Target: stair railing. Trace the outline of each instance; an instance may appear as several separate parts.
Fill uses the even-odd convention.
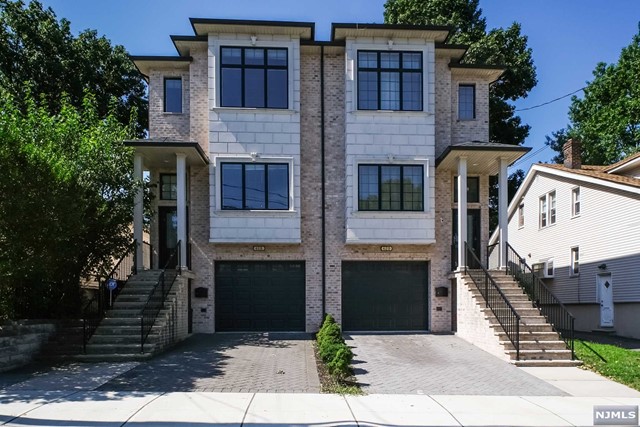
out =
[[[83,352],[86,353],[86,346],[89,340],[93,335],[106,313],[130,276],[137,273],[137,240],[134,239],[117,262],[109,273],[97,277],[98,283],[98,289],[92,299],[87,303],[83,309]],[[111,279],[115,281],[116,286],[113,290],[108,288],[108,284]]]
[[[572,359],[575,359],[574,336],[575,318],[571,314],[566,307],[544,283],[526,262],[525,258],[521,257],[507,241],[507,259],[506,272],[514,278],[524,290],[534,304],[555,330],[562,338],[572,354]]]
[[[140,333],[140,337],[141,353],[144,353],[144,345],[159,313],[164,307],[165,300],[180,272],[181,261],[180,256],[180,247],[181,243],[179,240],[171,253],[159,276],[158,280],[154,286],[145,304],[140,312],[140,320],[141,324]]]
[[[514,346],[516,353],[516,360],[520,360],[520,329],[521,317],[510,303],[493,278],[482,264],[478,257],[465,241],[465,246],[466,260],[464,269],[465,275],[469,276],[485,300],[486,307],[490,309],[505,332],[508,338]],[[470,264],[478,268],[470,268],[466,266]]]

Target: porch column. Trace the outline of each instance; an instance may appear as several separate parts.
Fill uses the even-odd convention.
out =
[[[133,230],[134,238],[137,242],[136,253],[136,267],[138,271],[142,271],[144,265],[143,252],[143,218],[144,212],[142,180],[143,182],[143,159],[141,154],[137,153],[134,156],[134,177],[140,184],[136,192],[134,200],[134,207]]]
[[[458,157],[458,175],[457,179],[458,203],[458,268],[460,271],[466,264],[466,257],[465,244],[467,240],[467,161],[466,157]]]
[[[507,264],[507,247],[506,245],[508,241],[508,176],[507,172],[508,166],[508,160],[501,158],[500,160],[499,183],[499,209],[498,213],[499,225],[500,262],[500,268],[506,268]]]
[[[177,186],[176,190],[177,202],[177,237],[180,242],[180,267],[185,267],[187,263],[186,255],[187,241],[186,218],[187,212],[186,206],[187,202],[186,197],[186,155],[183,153],[176,153],[176,168]]]

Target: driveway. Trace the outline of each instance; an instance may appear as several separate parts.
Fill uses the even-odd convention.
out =
[[[230,392],[320,392],[320,387],[312,344],[312,336],[308,334],[270,333],[219,334],[210,335],[199,334],[192,336],[168,352],[138,366],[104,384],[98,390],[111,391],[207,391]]]
[[[548,383],[525,372],[519,368],[492,355],[453,335],[409,334],[354,334],[345,336],[347,344],[353,347],[354,357],[353,364],[357,381],[366,393],[391,393],[414,394],[532,396],[538,395],[561,396],[567,394]]]

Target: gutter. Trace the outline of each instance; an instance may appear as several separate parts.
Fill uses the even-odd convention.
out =
[[[321,209],[321,222],[322,244],[322,306],[323,320],[326,313],[326,202],[325,173],[325,100],[324,77],[324,45],[320,45],[320,89],[321,101],[320,103],[321,115],[321,197],[322,208]]]

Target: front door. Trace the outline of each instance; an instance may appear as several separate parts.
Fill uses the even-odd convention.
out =
[[[467,242],[478,258],[478,259],[482,260],[481,255],[481,239],[480,235],[481,227],[481,213],[480,209],[467,209]],[[456,208],[452,212],[453,216],[452,225],[453,223],[452,238],[452,269],[455,270],[458,265],[457,259],[458,249],[458,212]],[[471,260],[468,260],[468,266],[472,268],[476,268],[480,266],[474,266]]]
[[[600,327],[614,327],[614,313],[613,294],[612,277],[610,273],[608,274],[600,274],[597,276],[598,294],[600,306]]]
[[[161,206],[158,211],[159,219],[159,268],[165,268],[165,264],[168,268],[175,268],[177,263],[177,258],[172,259],[171,265],[167,265],[167,263],[171,255],[177,244],[177,208],[174,206]]]

